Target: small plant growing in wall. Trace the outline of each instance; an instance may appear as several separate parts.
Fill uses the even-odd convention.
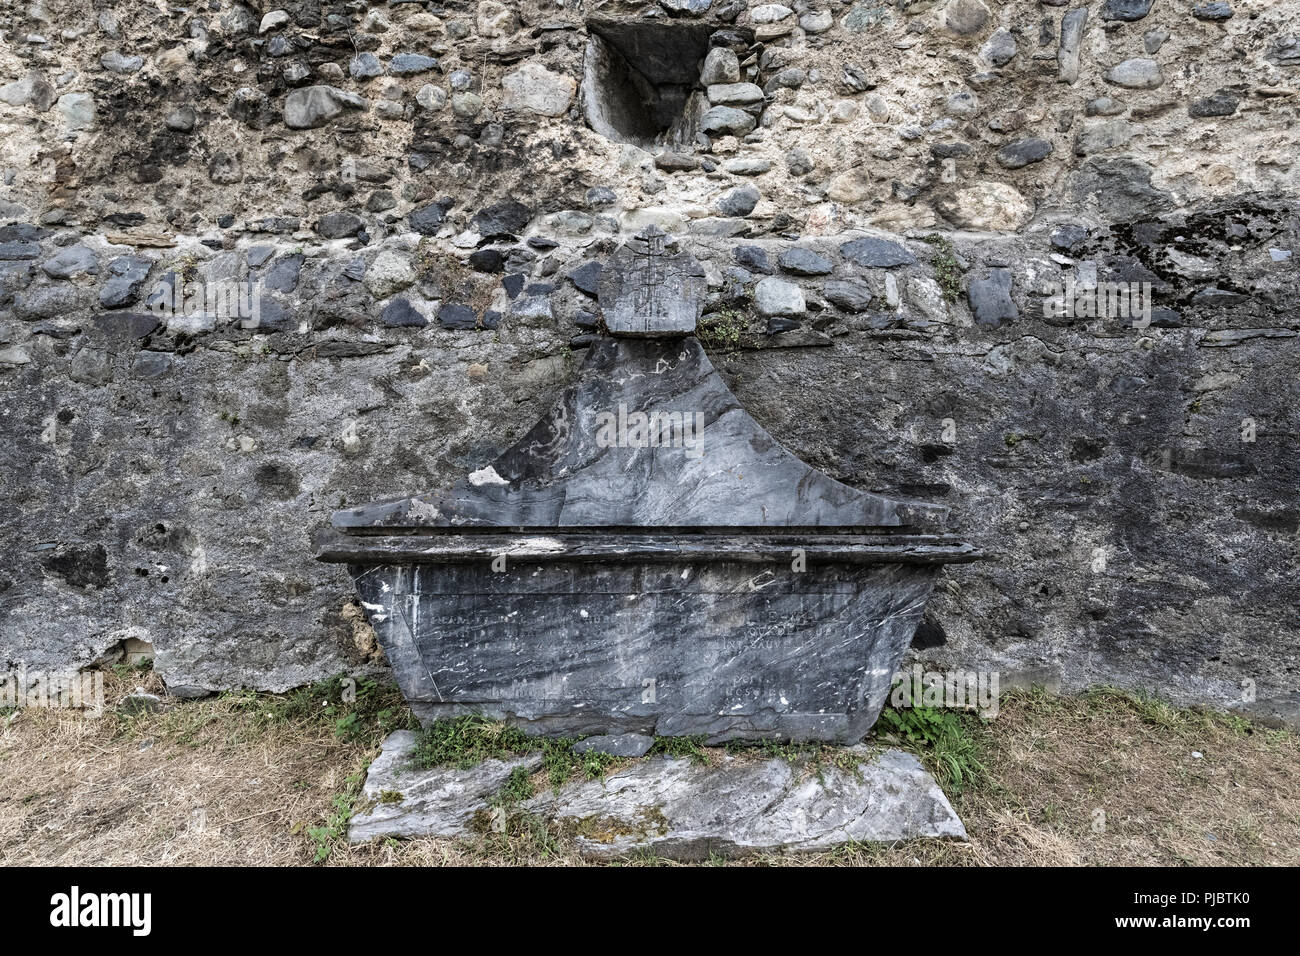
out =
[[[747,315],[735,309],[708,314],[701,319],[697,333],[698,339],[705,347],[725,351],[735,351],[739,346],[741,337],[747,326]]]
[[[962,291],[962,270],[956,258],[952,243],[946,238],[938,234],[931,234],[922,238],[933,250],[930,262],[945,300],[951,303],[957,301]]]

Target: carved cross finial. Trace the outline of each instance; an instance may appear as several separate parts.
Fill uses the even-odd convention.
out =
[[[706,290],[702,267],[684,251],[668,252],[668,234],[654,223],[648,225],[614,254],[602,270],[599,295],[607,326],[612,334],[647,337],[684,335],[693,331],[701,311]]]

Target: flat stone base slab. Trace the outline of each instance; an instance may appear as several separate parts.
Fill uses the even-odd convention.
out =
[[[966,840],[966,830],[937,784],[915,756],[898,750],[878,751],[862,746],[857,773],[825,765],[813,770],[780,758],[728,754],[712,765],[662,757],[644,758],[599,780],[571,782],[556,792],[550,789],[508,811],[538,815],[570,835],[583,855],[607,859],[642,850],[667,858],[696,861],[713,855],[736,856],[754,852],[806,852],[826,850],[847,842],[889,842],[920,837]],[[363,793],[374,805],[353,817],[349,836],[354,844],[384,837],[467,837],[483,831],[493,818],[491,799],[517,766],[535,770],[541,757],[530,754],[511,761],[491,760],[468,770],[412,768],[410,756],[418,736],[409,730],[390,734],[367,776]]]

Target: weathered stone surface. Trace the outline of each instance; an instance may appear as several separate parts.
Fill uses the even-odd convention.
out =
[[[943,24],[949,31],[962,36],[972,35],[983,29],[990,16],[989,8],[980,0],[950,0],[943,12]]]
[[[348,68],[349,73],[353,78],[362,79],[372,78],[383,75],[384,69],[378,57],[368,52],[362,52],[349,61]]]
[[[971,279],[968,286],[968,299],[976,321],[980,325],[997,326],[1019,317],[1019,312],[1011,297],[1012,280],[1010,270],[1003,268],[994,268],[984,277]]]
[[[654,738],[646,735],[638,734],[621,734],[617,735],[598,735],[584,738],[573,745],[572,750],[576,753],[600,752],[614,756],[634,758],[644,756],[654,746]]]
[[[46,112],[56,103],[56,95],[53,87],[42,73],[33,71],[21,79],[0,86],[0,101],[14,107],[29,106],[38,112]]]
[[[1154,0],[1106,0],[1101,11],[1101,19],[1108,21],[1120,21],[1133,22],[1143,19],[1150,11]]]
[[[64,249],[42,264],[42,270],[51,278],[66,279],[83,274],[92,274],[98,272],[98,258],[94,251],[83,245],[78,244]]]
[[[567,110],[577,88],[577,82],[573,78],[552,72],[537,64],[529,64],[503,78],[502,83],[504,94],[502,104],[504,109],[528,111],[538,115],[552,117],[560,116]]]
[[[607,326],[613,334],[648,337],[679,336],[693,331],[699,318],[704,288],[704,276],[699,263],[687,254],[671,250],[666,245],[667,237],[658,229],[650,227],[629,243],[620,248],[600,273],[599,295]]]
[[[780,255],[778,262],[782,270],[797,275],[806,276],[827,275],[833,270],[833,263],[825,257],[809,249],[795,247],[786,250]]]
[[[1008,169],[1018,169],[1034,163],[1040,162],[1050,156],[1053,150],[1052,143],[1039,138],[1030,138],[1011,143],[1001,148],[996,155],[998,163]]]
[[[754,290],[754,303],[757,313],[765,317],[782,316],[800,316],[806,312],[806,304],[804,295],[800,286],[788,281],[768,276],[757,283]]]
[[[1165,82],[1158,62],[1148,58],[1133,58],[1122,62],[1113,67],[1106,75],[1106,81],[1126,88],[1139,89],[1155,89]]]
[[[394,328],[423,327],[429,325],[428,320],[424,314],[412,305],[408,299],[399,297],[392,300],[383,310],[381,314],[381,321],[386,326]]]
[[[127,56],[118,51],[112,51],[100,57],[100,64],[108,71],[120,74],[131,74],[139,71],[142,67],[144,62],[141,56]]]
[[[746,217],[754,210],[761,198],[761,194],[755,187],[746,185],[732,189],[720,196],[715,204],[718,211],[722,216],[737,217]]]
[[[1082,6],[1070,10],[1062,17],[1057,55],[1060,81],[1073,85],[1079,79],[1080,61],[1080,45],[1088,14],[1088,7]]]
[[[1129,143],[1137,131],[1134,125],[1123,119],[1117,119],[1106,122],[1089,124],[1080,129],[1075,145],[1075,155],[1086,156],[1123,146]]]
[[[486,238],[497,236],[516,235],[522,232],[531,220],[533,213],[529,207],[516,201],[510,200],[482,209],[473,217],[472,224],[479,233]]]
[[[138,297],[141,288],[150,271],[152,264],[151,260],[130,256],[122,256],[108,262],[107,270],[109,277],[100,291],[100,304],[108,308],[118,308],[131,303]]]
[[[525,804],[525,809],[573,826],[591,820],[600,823],[579,828],[578,843],[591,856],[611,857],[639,849],[682,860],[705,860],[713,853],[732,856],[758,851],[804,852],[829,849],[843,842],[894,841],[918,836],[965,840],[965,830],[942,792],[914,756],[895,750],[874,754],[864,748],[857,772],[831,769],[814,774],[779,758],[761,761],[728,755],[717,767],[702,767],[687,760],[655,759],[644,761],[599,781],[590,781],[541,795]]]
[[[715,47],[710,50],[703,63],[699,82],[706,87],[719,84],[729,84],[738,83],[740,79],[740,68],[738,59],[734,51],[724,47]]]
[[[1199,4],[1193,7],[1193,15],[1196,19],[1206,21],[1225,21],[1235,15],[1231,5],[1225,2],[1210,2]]]
[[[1006,66],[1016,55],[1019,49],[1012,33],[1004,28],[998,28],[990,37],[981,49],[981,55],[991,64],[996,67]]]
[[[369,766],[362,796],[375,803],[370,809],[354,815],[349,823],[348,835],[351,842],[358,843],[385,837],[468,836],[476,814],[486,810],[489,798],[499,791],[516,769],[533,770],[541,765],[541,754],[531,754],[508,760],[489,759],[469,769],[459,770],[441,767],[425,771],[415,769],[411,763],[417,736],[413,731],[396,731],[385,740],[381,753]],[[401,794],[400,802],[393,802],[392,794]]]
[[[902,245],[894,241],[873,237],[863,237],[844,243],[840,248],[840,254],[847,260],[859,266],[873,268],[889,268],[915,264],[916,260],[914,255]]]
[[[757,852],[820,852],[848,842],[891,842],[917,838],[966,839],[965,829],[934,780],[913,755],[897,750],[876,751],[862,747],[857,770],[806,767],[803,763],[745,754],[725,755],[719,764],[704,766],[685,759],[649,758],[597,780],[568,783],[530,799],[515,811],[493,810],[492,799],[516,769],[533,770],[542,763],[539,754],[486,762],[467,770],[444,768],[417,770],[409,764],[417,735],[401,730],[387,737],[380,755],[370,766],[362,794],[372,804],[350,820],[349,839],[355,844],[390,837],[473,837],[505,824],[508,812],[535,814],[562,831],[573,833],[580,852],[596,858],[619,857],[638,850],[681,860],[704,860],[716,855],[735,857]]]
[[[958,227],[1006,232],[1018,229],[1030,219],[1033,209],[1018,190],[1007,183],[977,182],[944,195],[936,203],[936,210]]]
[[[826,282],[822,288],[822,295],[828,302],[846,311],[854,313],[865,311],[870,305],[873,295],[869,287],[863,282],[852,280],[837,280]]]
[[[603,320],[568,275],[650,221],[678,233],[711,280],[706,310],[740,338],[726,347],[740,400],[779,439],[849,482],[943,499],[999,502],[962,519],[1010,557],[959,572],[961,601],[940,590],[930,605],[950,643],[932,650],[953,666],[1059,665],[1065,686],[1132,681],[1184,702],[1232,702],[1247,677],[1273,698],[1288,686],[1300,594],[1269,570],[1286,566],[1296,466],[1279,437],[1300,432],[1290,404],[1296,302],[1295,109],[1300,39],[1284,8],[1259,3],[1224,22],[1200,22],[1189,4],[1155,3],[1139,22],[1102,20],[1106,2],[1007,0],[969,37],[943,29],[944,1],[790,4],[783,38],[756,42],[747,6],[716,0],[706,15],[639,17],[662,4],[487,4],[435,14],[414,3],[324,12],[286,7],[294,20],[258,36],[263,9],[239,3],[181,14],[139,4],[112,29],[61,23],[62,7],[47,1],[18,8],[9,47],[0,42],[0,224],[0,271],[0,339],[27,363],[5,365],[0,391],[9,414],[0,484],[15,505],[1,522],[0,656],[57,666],[94,659],[127,621],[153,631],[168,684],[281,689],[361,665],[340,609],[355,596],[347,573],[311,562],[321,503],[375,501],[421,481],[440,488],[523,429],[566,382]],[[205,315],[172,317],[141,348],[87,343],[108,261],[127,254],[204,267],[267,245],[256,271],[302,250],[307,256],[293,292],[266,291],[285,330],[269,334]],[[602,75],[605,90],[662,107],[642,137],[606,145],[573,109],[538,128],[529,112],[503,111],[500,78],[531,62],[573,77],[601,17],[656,36],[644,52],[665,54],[646,101]],[[1048,283],[1092,266],[1100,279],[1158,281],[1150,333],[1117,320],[1045,321],[1041,307]],[[708,102],[699,76],[712,48],[736,70],[711,82],[756,82],[772,101],[748,133],[695,135]],[[291,129],[277,117],[290,91],[314,84],[370,95],[394,121],[347,108],[322,129]],[[36,546],[54,541],[105,546],[109,584],[92,599],[43,567]],[[1004,327],[975,325],[966,289],[993,262],[1007,264],[1021,316]],[[448,70],[392,79],[351,79],[348,60],[368,52],[384,65],[404,51],[438,56]],[[799,318],[754,316],[753,284],[770,273],[800,285],[809,311]],[[909,248],[916,264],[865,268],[837,255],[860,227]],[[385,251],[412,257],[420,279],[385,301],[365,287],[366,264]],[[1161,62],[1166,84],[1149,92],[1105,83],[1113,64],[1144,55]],[[794,240],[832,259],[835,279],[779,271],[777,257]],[[1012,171],[995,158],[1005,144],[1033,137],[1055,144],[1048,160]],[[476,212],[512,200],[536,212],[516,230],[480,232]],[[721,216],[713,201],[751,175],[763,198],[747,218]],[[81,244],[99,253],[99,272],[52,277],[42,265]],[[1077,84],[1053,83],[1062,30],[1088,8],[1091,18],[1061,52],[1077,63]],[[1208,480],[1179,454],[1214,447],[1240,474]],[[303,490],[286,498],[254,477],[274,464],[296,470]],[[644,167],[661,147],[694,156],[696,165],[667,176]],[[939,308],[932,293],[945,255],[919,238],[937,232],[954,241]],[[105,73],[99,58],[113,50],[148,61],[137,74]],[[473,312],[470,329],[447,329],[434,320],[444,300]],[[944,416],[958,422],[959,441],[937,460],[929,447]],[[1241,376],[1189,408],[1190,385],[1221,373]],[[591,216],[586,233],[551,225],[567,209]],[[247,117],[226,112],[237,88],[256,88]],[[814,331],[836,347],[773,350]],[[993,62],[1003,29],[1019,47],[1006,65]],[[314,225],[335,212],[344,228],[327,242]],[[959,142],[972,152],[934,161],[930,147]],[[1235,439],[1245,417],[1261,422],[1261,442]],[[1088,545],[1107,549],[1108,571],[1091,572]],[[1064,221],[1079,224],[1077,242],[1052,244]],[[840,280],[859,282],[859,296],[827,296]],[[144,545],[157,522],[177,545]],[[863,425],[862,388],[881,412]],[[1150,449],[1171,449],[1171,467],[1151,463]],[[503,272],[472,272],[501,252]],[[1075,440],[1101,452],[1076,461]]]
[[[57,99],[58,108],[64,119],[65,127],[71,131],[90,129],[95,125],[96,106],[92,93],[65,93]]]
[[[294,90],[289,93],[284,108],[284,121],[290,129],[304,129],[322,127],[350,110],[363,111],[369,109],[369,101],[355,94],[326,85],[317,85]]]
[[[753,130],[757,124],[755,118],[745,111],[727,106],[714,106],[704,113],[700,121],[700,129],[706,133],[742,136]]]
[[[377,298],[384,299],[413,284],[417,277],[409,257],[390,251],[385,251],[375,258],[367,270],[364,282],[368,291]]]
[[[362,228],[364,224],[360,217],[353,213],[345,211],[341,211],[325,215],[316,224],[316,231],[323,237],[327,239],[341,239],[353,236]]]
[[[730,83],[726,84],[715,84],[708,87],[706,92],[711,103],[732,106],[745,106],[762,102],[764,98],[763,90],[755,84],[749,83]]]
[[[1240,103],[1240,97],[1228,90],[1220,90],[1209,96],[1193,100],[1188,107],[1188,112],[1191,117],[1198,118],[1206,118],[1228,116],[1233,115],[1237,110]]]
[[[437,69],[439,63],[436,58],[421,54],[402,53],[393,57],[389,63],[389,72],[395,76],[415,75]]]

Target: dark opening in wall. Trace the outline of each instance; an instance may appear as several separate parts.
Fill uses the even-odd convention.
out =
[[[713,28],[708,25],[597,20],[588,22],[590,41],[587,48],[582,92],[585,115],[592,128],[609,139],[645,146],[660,143],[667,145],[687,145],[693,141],[698,121],[708,104],[699,86],[700,67],[708,51]]]

